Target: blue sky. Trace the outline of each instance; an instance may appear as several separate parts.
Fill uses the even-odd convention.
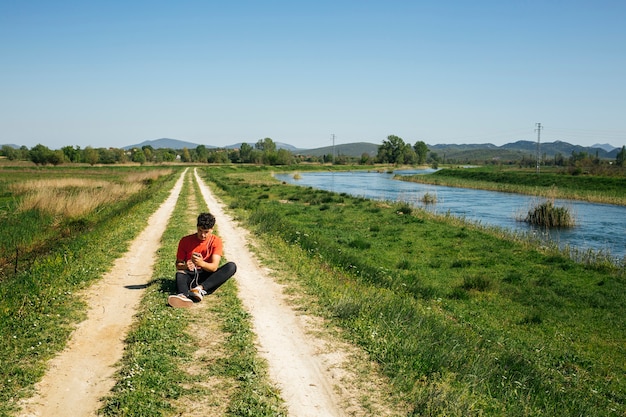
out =
[[[358,142],[380,143],[389,135],[397,135],[409,143],[504,143],[536,139],[535,123],[542,123],[541,142],[560,140],[582,145],[606,143],[622,147],[626,139],[626,1],[566,1],[381,1],[115,1],[0,1],[0,142],[22,145],[119,147],[165,137],[221,147],[239,142],[255,143],[266,137],[305,149],[331,145],[333,133],[336,144]]]

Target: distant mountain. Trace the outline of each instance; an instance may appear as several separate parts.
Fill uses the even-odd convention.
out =
[[[300,150],[299,149],[292,145],[287,144],[279,142],[275,142],[276,148],[279,149],[285,149],[295,153]],[[249,145],[253,147],[255,146],[256,142],[240,142],[235,144],[222,147],[222,148],[229,149],[239,149],[243,143],[247,143]]]
[[[475,144],[443,144],[427,145],[431,153],[437,153],[439,157],[448,160],[465,161],[478,163],[491,160],[515,161],[535,156],[537,151],[537,143],[533,141],[521,140],[500,146],[489,143]],[[325,155],[332,155],[334,150],[335,156],[360,157],[364,154],[376,156],[378,152],[379,144],[360,142],[332,146],[328,146],[310,149],[302,149],[286,143],[275,142],[278,149],[285,149],[296,154],[319,157]],[[540,144],[540,150],[542,157],[551,158],[559,154],[567,159],[574,152],[578,153],[583,152],[604,159],[615,159],[621,148],[614,147],[608,144],[598,144],[591,147],[585,147],[561,141],[545,142]],[[137,144],[125,146],[121,149],[140,148],[144,146],[150,146],[155,149],[166,148],[180,150],[184,148],[193,149],[197,148],[201,144],[170,138],[162,138],[154,140],[147,140]],[[243,142],[227,146],[217,146],[204,144],[205,148],[212,149],[218,148],[233,149],[240,148]],[[254,147],[257,142],[245,142]],[[18,149],[19,145],[10,144],[10,146]]]
[[[592,148],[598,148],[603,149],[608,152],[610,152],[618,148],[607,143],[605,144],[596,144],[592,145]]]
[[[184,141],[176,139],[166,138],[160,138],[162,139],[151,140],[147,140],[138,144],[125,146],[122,149],[142,148],[144,146],[150,146],[155,149],[159,149],[163,148],[179,150],[185,148],[194,149],[202,144]],[[208,149],[213,149],[217,148],[228,149],[239,149],[244,142],[240,142],[232,145],[224,146],[218,146],[203,144]],[[277,149],[286,149],[292,152],[297,152],[299,149],[291,145],[279,142],[275,142]],[[248,142],[253,148],[257,142]]]
[[[498,147],[492,144],[472,144],[464,145],[448,144],[428,145],[430,152],[436,152],[441,158],[474,161],[495,159],[508,160],[518,160],[525,156],[536,155],[537,149],[537,142],[521,140],[516,142],[506,144]],[[578,153],[583,152],[593,156],[606,159],[615,159],[619,148],[614,148],[609,152],[603,148],[595,147],[585,147],[560,141],[540,143],[540,155],[551,158],[559,154],[567,158],[574,152]]]
[[[335,155],[339,156],[341,155],[349,157],[360,157],[364,154],[367,154],[371,156],[376,156],[380,145],[363,142],[337,145],[334,148]],[[302,149],[297,151],[296,153],[309,156],[314,156],[333,155],[333,147],[330,146],[311,149]]]
[[[11,144],[2,144],[1,146],[0,144],[0,148],[5,147],[3,146],[8,146],[13,148],[15,149],[19,149],[20,147],[19,145]]]
[[[583,152],[594,156],[597,154],[599,158],[612,158],[611,153],[601,148],[593,147],[586,147],[578,145],[573,145],[569,143],[561,141],[556,141],[554,142],[546,142],[540,144],[540,153],[550,157],[560,154],[566,157],[570,156],[574,152],[578,153]],[[536,153],[537,149],[537,143],[532,141],[520,141],[513,143],[504,145],[500,148],[507,149],[521,150],[528,152]]]
[[[427,145],[431,151],[451,150],[460,151],[465,151],[481,149],[498,149],[499,147],[493,144],[489,143],[482,144],[447,144]]]
[[[153,140],[148,140],[138,144],[125,146],[121,149],[126,149],[141,148],[144,146],[151,146],[155,149],[165,148],[172,149],[181,149],[186,148],[191,149],[191,148],[195,149],[200,144],[189,142],[183,141],[175,139],[165,138]],[[208,148],[213,148],[213,146],[204,145]]]

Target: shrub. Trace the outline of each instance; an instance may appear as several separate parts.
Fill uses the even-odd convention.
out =
[[[398,205],[397,212],[397,213],[407,215],[409,215],[413,212],[413,208],[407,203],[401,203]]]
[[[428,192],[427,192],[422,196],[421,201],[422,203],[427,204],[433,204],[437,202],[437,196]]]
[[[532,225],[541,226],[548,228],[569,228],[575,226],[572,214],[568,208],[555,206],[553,202],[547,201],[529,210],[527,215],[524,220],[526,222]]]

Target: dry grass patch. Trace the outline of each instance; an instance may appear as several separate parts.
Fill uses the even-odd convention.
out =
[[[151,169],[151,170],[132,172],[130,172],[124,176],[124,182],[134,183],[133,182],[139,183],[156,180],[160,177],[164,175],[168,175],[173,171],[170,169]]]
[[[50,180],[36,180],[12,185],[12,191],[23,196],[18,205],[18,211],[39,210],[46,213],[72,218],[86,214],[101,206],[122,200],[142,190],[145,186],[140,183],[119,184],[100,180],[78,179],[52,179]]]
[[[38,179],[10,184],[10,191],[16,195],[22,195],[17,210],[21,212],[31,210],[37,210],[53,215],[74,218],[84,215],[102,206],[122,200],[129,197],[145,188],[147,184],[157,179],[161,176],[169,174],[172,170],[149,170],[151,171],[131,172],[123,176],[121,183],[107,180],[83,178],[62,178]]]

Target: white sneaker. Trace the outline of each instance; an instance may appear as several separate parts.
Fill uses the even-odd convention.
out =
[[[168,298],[168,304],[173,307],[180,308],[188,308],[192,306],[193,305],[193,301],[183,294],[179,294],[177,295],[170,295]]]
[[[207,293],[201,286],[194,287],[196,288],[191,289],[189,293],[188,292],[188,297],[192,299],[193,301],[198,302],[202,301],[204,295],[208,294]]]

